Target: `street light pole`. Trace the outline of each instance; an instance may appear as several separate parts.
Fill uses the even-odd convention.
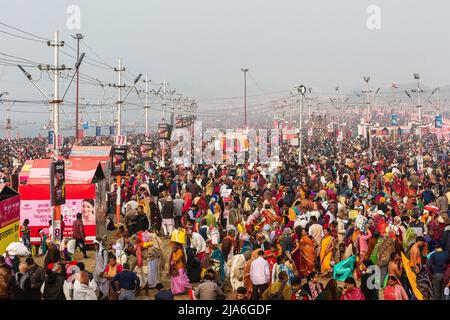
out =
[[[417,105],[419,116],[419,125],[418,123],[419,129],[419,144],[418,161],[417,168],[418,166],[418,171],[421,172],[423,168],[423,160],[422,139],[422,110],[421,99],[421,95],[423,91],[420,86],[420,76],[417,72],[413,74],[415,80],[417,80],[417,89],[414,89],[413,92],[417,93]]]
[[[303,138],[302,134],[303,126],[303,111],[304,99],[304,95],[306,91],[306,87],[302,85],[300,85],[295,87],[301,95],[300,103],[299,118],[299,154],[298,163],[301,167],[302,163],[303,153],[303,147],[302,149],[303,143]]]
[[[336,109],[338,113],[337,119],[338,123],[338,132],[339,148],[339,152],[342,153],[342,138],[343,136],[341,132],[342,128],[341,129],[341,124],[342,120],[341,119],[341,115],[339,103],[339,86],[337,86],[336,89]]]
[[[247,125],[247,104],[246,87],[246,73],[250,70],[247,68],[241,68],[241,70],[244,74],[244,126],[246,129]]]
[[[75,138],[76,144],[79,144],[79,69],[77,69],[76,74],[77,72],[76,87],[76,113]],[[83,34],[77,33],[76,35],[71,37],[77,40],[77,62],[80,58],[79,53],[79,48],[80,40],[84,38]]]
[[[369,76],[364,76],[364,78],[363,78],[366,83],[366,91],[364,91],[366,94],[367,115],[368,125],[368,133],[369,155],[369,159],[372,160],[373,158],[372,147],[373,149],[372,142],[371,122],[371,108],[369,96],[370,90],[369,84],[370,78]]]
[[[149,91],[148,90],[148,78],[146,75],[145,82],[145,120],[145,136],[147,137],[149,133],[149,128],[148,115],[149,111],[148,96]]]

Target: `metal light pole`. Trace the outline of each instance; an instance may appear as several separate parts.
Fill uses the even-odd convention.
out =
[[[121,135],[121,122],[122,100],[122,89],[125,85],[122,85],[122,73],[126,69],[122,67],[122,58],[118,58],[118,68],[115,68],[115,70],[118,74],[118,83],[116,86],[118,90],[117,109],[117,135]],[[117,174],[116,181],[117,186],[116,209],[116,223],[120,223],[121,205],[121,176]]]
[[[247,104],[246,87],[246,73],[250,70],[247,68],[241,68],[241,70],[244,74],[244,126],[246,129],[247,125]]]
[[[303,152],[302,148],[303,142],[302,129],[303,131],[303,112],[304,98],[304,94],[306,91],[306,87],[302,85],[300,85],[295,87],[301,95],[300,105],[299,116],[299,152],[298,165],[302,165]]]
[[[79,68],[76,73],[77,74],[76,85],[76,113],[75,138],[76,144],[79,144],[79,132],[78,134],[79,126]],[[71,37],[77,40],[77,60],[79,60],[79,48],[80,40],[84,38],[83,34],[77,33],[76,35]]]
[[[339,86],[338,86],[335,88],[336,92],[336,109],[338,113],[337,117],[338,125],[338,135],[337,137],[339,141],[339,152],[342,153],[342,139],[343,135],[341,133],[341,115],[339,103]]]
[[[417,89],[413,89],[412,91],[417,94],[417,103],[416,107],[418,108],[419,117],[418,121],[419,121],[418,127],[419,125],[419,149],[417,163],[418,171],[421,172],[423,168],[423,161],[422,140],[422,110],[421,99],[421,95],[423,91],[420,86],[420,76],[417,72],[413,74],[415,80],[417,80]]]
[[[369,159],[372,160],[373,158],[372,147],[373,149],[372,142],[371,122],[371,108],[369,96],[370,90],[369,84],[370,78],[369,76],[364,76],[363,78],[366,83],[366,91],[363,92],[366,93],[366,101],[367,109],[368,129],[369,155]]]
[[[147,137],[149,133],[149,125],[148,118],[149,112],[148,95],[149,91],[148,90],[148,84],[149,82],[147,74],[144,83],[145,81],[145,108],[144,106],[145,112],[145,136]]]

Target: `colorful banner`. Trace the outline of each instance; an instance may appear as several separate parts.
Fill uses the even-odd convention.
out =
[[[18,220],[19,220],[20,212],[20,200],[19,196],[15,196],[4,200],[0,202],[0,228],[2,228]]]
[[[95,238],[96,227],[95,202],[93,199],[66,199],[66,203],[61,206],[62,220],[65,222],[64,237],[72,237],[72,228],[78,212],[82,213],[82,218],[85,228],[86,238],[92,242]],[[22,224],[24,219],[29,219],[30,223],[29,225],[31,232],[31,239],[32,243],[40,243],[39,232],[40,229],[47,229],[49,226],[49,222],[52,218],[52,208],[49,200],[22,200],[20,203],[21,216],[20,214],[20,223]]]
[[[0,228],[0,254],[3,254],[10,243],[19,241],[19,233],[20,225],[19,221],[16,221],[16,222],[9,224],[4,227]]]
[[[114,147],[112,151],[112,173],[111,171],[112,176],[125,176],[126,174],[127,162],[127,148],[121,147]]]
[[[51,163],[50,168],[50,197],[52,205],[60,205],[65,203],[65,196],[66,198],[65,189],[65,163],[63,160],[59,160]]]

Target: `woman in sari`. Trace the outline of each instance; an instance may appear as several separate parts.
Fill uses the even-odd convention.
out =
[[[258,252],[263,249],[259,248],[253,251],[249,260],[246,261],[244,268],[244,285],[246,289],[246,300],[250,300],[253,292],[253,285],[250,278],[250,270],[252,262],[258,258]]]
[[[170,258],[169,263],[169,274],[171,277],[171,290],[173,295],[183,294],[189,289],[191,289],[191,285],[189,279],[186,274],[185,270],[186,266],[186,259],[182,244],[176,242],[172,242],[173,248]]]
[[[299,271],[299,275],[303,277],[307,277],[310,273],[314,271],[314,265],[315,265],[314,261],[315,257],[314,252],[314,241],[311,236],[308,235],[305,229],[301,229],[301,237],[299,243],[299,249],[300,257],[299,264],[300,266]]]
[[[302,236],[302,230],[301,226],[297,226],[294,230],[294,234],[292,237],[292,242],[295,244],[291,253],[292,259],[294,263],[297,273],[300,274],[301,270],[301,249],[300,240]]]
[[[324,238],[322,239],[320,253],[320,263],[321,273],[325,275],[327,273],[331,271],[331,262],[332,254],[334,249],[335,239],[330,235],[329,230],[330,229],[324,229]]]
[[[338,287],[336,280],[332,279],[330,279],[326,285],[324,290],[318,295],[317,300],[340,300],[341,294],[341,292]]]
[[[212,247],[212,253],[210,259],[212,267],[216,273],[216,278],[218,281],[218,283],[223,284],[225,279],[225,260],[224,256],[222,252],[216,243],[213,242]]]

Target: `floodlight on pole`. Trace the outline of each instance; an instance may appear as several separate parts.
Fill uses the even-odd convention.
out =
[[[39,86],[33,81],[32,77],[21,65],[17,65],[19,68],[24,74],[29,81],[45,96],[48,101],[53,100],[42,90],[41,90]]]
[[[299,153],[298,164],[302,166],[302,159],[303,155],[302,146],[303,139],[302,135],[303,123],[303,109],[304,95],[307,89],[304,85],[298,85],[294,87],[301,95],[301,99],[299,115]]]
[[[247,125],[247,102],[246,85],[246,73],[250,70],[247,68],[241,68],[241,70],[244,74],[244,126],[246,129]]]
[[[372,161],[373,158],[373,154],[372,149],[373,151],[372,141],[371,122],[371,108],[369,94],[371,93],[369,85],[370,77],[371,76],[364,76],[363,79],[366,83],[366,90],[363,92],[366,93],[367,115],[368,129],[368,146],[369,156]]]

